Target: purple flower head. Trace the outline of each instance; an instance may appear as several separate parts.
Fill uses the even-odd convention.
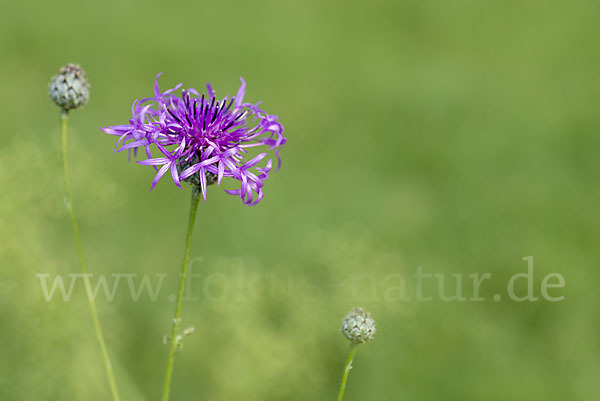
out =
[[[207,83],[207,92],[200,95],[195,89],[182,90],[180,98],[174,93],[182,84],[160,93],[158,85],[159,72],[155,79],[154,97],[133,101],[132,116],[128,124],[101,128],[105,133],[118,136],[115,151],[133,150],[134,156],[141,147],[148,158],[137,163],[153,166],[157,172],[151,187],[151,191],[168,170],[175,183],[179,188],[182,180],[200,188],[206,202],[206,187],[216,181],[219,186],[224,176],[240,181],[240,188],[226,192],[240,197],[246,205],[255,205],[264,197],[262,187],[272,168],[272,158],[267,151],[271,151],[278,159],[278,169],[281,162],[278,148],[285,144],[284,129],[277,116],[268,114],[259,108],[259,104],[244,103],[245,81],[241,78],[241,85],[236,95],[217,100],[211,86]],[[161,157],[152,157],[153,148],[161,153]],[[254,151],[255,156],[247,161],[249,151]],[[265,161],[264,167],[258,166]]]

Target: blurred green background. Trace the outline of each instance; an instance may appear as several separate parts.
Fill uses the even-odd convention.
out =
[[[98,131],[100,126],[127,123],[132,100],[151,95],[154,75],[162,70],[161,87],[201,87],[209,80],[219,95],[236,92],[241,75],[247,80],[247,101],[260,101],[285,124],[288,143],[282,151],[283,167],[267,181],[265,200],[252,209],[215,187],[200,210],[193,244],[194,298],[184,303],[183,326],[197,326],[176,362],[172,400],[335,400],[348,345],[338,330],[343,315],[355,305],[370,309],[379,325],[376,340],[359,348],[344,400],[589,400],[597,398],[600,357],[599,187],[600,3],[592,1],[391,1],[139,2],[22,1],[0,5],[1,159],[0,180],[0,400],[110,400],[110,396],[83,289],[77,286],[69,303],[58,296],[46,303],[37,274],[64,275],[79,272],[71,229],[63,203],[57,108],[48,99],[47,82],[66,62],[81,62],[93,87],[86,108],[70,113],[69,152],[74,199],[89,267],[94,274],[150,274],[168,274],[156,302],[144,296],[134,303],[124,280],[112,303],[100,296],[97,304],[124,401],[159,400],[167,351],[161,337],[169,331],[186,227],[190,188],[180,191],[165,178],[151,194],[152,169],[129,162],[125,154],[113,155],[114,139]],[[485,302],[417,302],[413,275],[419,265],[429,274],[463,274],[463,293],[472,296],[470,273],[492,273],[480,290]],[[505,297],[508,278],[527,269],[522,257],[535,257],[534,291],[538,297],[543,276],[555,272],[564,275],[566,287],[550,291],[564,301],[515,302]],[[398,274],[405,276],[408,301],[397,300]],[[522,295],[527,287],[521,279],[516,290]],[[434,281],[425,295],[436,294]]]

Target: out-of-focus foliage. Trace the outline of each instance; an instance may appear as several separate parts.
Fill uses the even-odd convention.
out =
[[[82,287],[76,286],[70,302],[45,301],[38,275],[79,273],[68,216],[64,210],[58,136],[59,109],[47,98],[47,83],[64,63],[82,64],[91,83],[90,102],[72,113],[69,120],[70,160],[74,200],[90,269],[95,275],[136,274],[136,286],[144,275],[167,274],[155,303],[147,295],[133,302],[124,276],[112,303],[99,295],[99,310],[124,400],[156,400],[160,394],[167,350],[160,341],[169,330],[187,220],[190,188],[180,191],[166,179],[150,194],[153,169],[128,162],[125,154],[113,155],[114,139],[100,132],[98,126],[127,122],[132,101],[152,94],[153,77],[161,70],[163,88],[179,83],[199,89],[209,80],[219,94],[235,93],[242,75],[247,81],[247,101],[262,101],[284,122],[288,143],[283,151],[283,168],[265,184],[266,197],[254,209],[212,187],[207,204],[200,206],[192,250],[194,278],[191,293],[184,305],[183,325],[196,327],[176,361],[172,400],[334,400],[349,343],[338,331],[342,317],[354,306],[364,306],[378,323],[376,339],[358,349],[345,400],[590,400],[596,396],[599,374],[599,186],[600,4],[592,1],[299,1],[236,2],[80,1],[37,2],[24,0],[0,5],[0,190],[0,400],[106,400],[110,398]],[[419,266],[428,274],[444,274],[451,295],[452,274],[462,274],[465,295],[472,296],[470,273],[492,273],[480,288],[484,302],[417,302],[415,274]],[[535,259],[534,291],[539,298],[542,278],[552,272],[563,274],[567,286],[550,292],[566,298],[560,302],[514,302],[506,298],[506,284],[513,274],[526,271],[525,256]],[[403,274],[408,302],[399,298]],[[426,287],[427,295],[436,294],[436,282]],[[522,280],[516,292],[527,291]]]

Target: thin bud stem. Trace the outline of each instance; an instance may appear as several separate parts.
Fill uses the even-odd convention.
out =
[[[337,401],[342,401],[349,373],[352,368],[352,364],[354,356],[356,349],[356,344],[351,344],[350,349],[347,360],[345,365],[343,377],[341,384]]]
[[[89,301],[90,311],[104,362],[105,369],[114,401],[120,401],[115,378],[100,324],[94,299],[91,295],[92,291],[86,266],[76,216],[73,208],[70,181],[68,174],[67,151],[67,127],[68,115],[66,110],[62,110],[61,115],[61,153],[63,168],[65,196],[65,201],[66,207],[70,215],[71,223],[75,238],[77,251],[79,256],[80,264]]]

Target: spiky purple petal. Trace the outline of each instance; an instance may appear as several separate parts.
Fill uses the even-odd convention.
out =
[[[268,114],[259,108],[259,104],[243,103],[247,83],[240,78],[241,84],[236,95],[218,100],[210,84],[206,84],[207,92],[200,94],[193,88],[182,90],[180,98],[172,93],[180,88],[182,84],[161,93],[158,83],[159,73],[154,81],[154,97],[134,101],[132,105],[132,117],[128,124],[101,128],[107,134],[118,136],[115,152],[127,150],[135,153],[141,147],[148,158],[137,163],[153,166],[157,172],[152,182],[151,191],[167,171],[171,169],[171,179],[181,189],[180,182],[192,180],[201,190],[206,202],[206,189],[209,184],[216,181],[220,185],[223,178],[232,178],[240,182],[240,188],[226,192],[240,197],[246,205],[256,205],[264,196],[262,188],[272,168],[272,158],[267,151],[272,151],[278,161],[278,169],[282,161],[277,149],[285,144],[284,129],[277,116]],[[256,147],[262,147],[266,150],[246,161],[248,150]],[[152,147],[161,153],[162,157],[152,157]],[[258,165],[266,158],[266,163],[263,168]],[[206,181],[209,174],[210,182]]]

